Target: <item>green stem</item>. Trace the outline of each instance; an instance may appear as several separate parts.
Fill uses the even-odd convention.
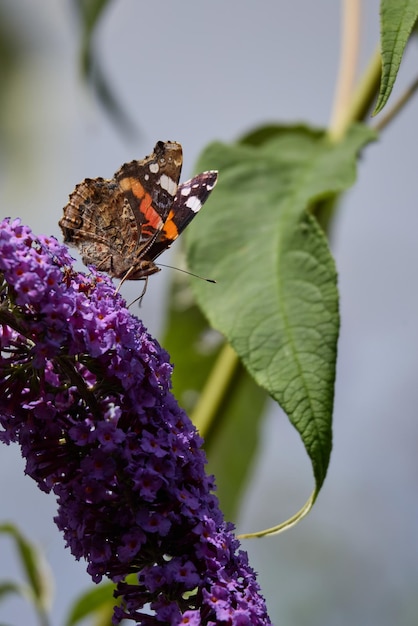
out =
[[[393,106],[386,115],[382,116],[379,121],[374,127],[377,132],[381,132],[396,116],[404,107],[410,99],[415,93],[418,89],[418,79],[416,79]]]
[[[380,53],[377,49],[370,61],[368,66],[364,74],[360,80],[347,106],[337,114],[334,114],[333,119],[328,131],[328,138],[333,142],[337,142],[342,139],[350,126],[354,122],[364,120],[372,108],[373,103],[379,91],[381,71],[381,60]],[[330,228],[335,211],[338,204],[338,197],[332,197],[317,202],[312,208],[313,212],[325,233],[329,233]]]
[[[379,89],[381,73],[381,58],[379,50],[376,50],[370,61],[368,66],[358,84],[350,101],[344,111],[338,117],[335,123],[329,127],[328,135],[331,140],[336,142],[342,138],[351,124],[356,121],[360,121],[364,120],[371,109],[372,104],[377,96]]]
[[[192,420],[202,437],[205,437],[210,427],[215,419],[235,373],[239,363],[238,357],[232,348],[227,343],[222,349],[207,381],[191,417]]]

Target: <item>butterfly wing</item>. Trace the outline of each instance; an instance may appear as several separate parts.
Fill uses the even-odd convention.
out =
[[[163,227],[171,208],[177,192],[182,165],[182,150],[181,145],[175,142],[163,142],[159,141],[156,145],[152,154],[139,161],[134,161],[125,164],[115,173],[115,178],[130,205],[138,227],[139,236],[138,247],[144,252],[152,243]]]
[[[166,220],[162,228],[145,255],[147,259],[152,260],[156,258],[173,243],[200,210],[215,186],[217,182],[218,172],[213,170],[201,173],[190,180],[179,185],[173,204]]]

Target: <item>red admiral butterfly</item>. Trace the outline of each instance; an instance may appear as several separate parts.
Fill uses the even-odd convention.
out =
[[[173,243],[194,217],[207,199],[217,182],[217,171],[209,171],[199,174],[187,182],[178,185],[182,166],[182,149],[179,143],[158,141],[151,155],[140,161],[133,161],[122,166],[111,179],[86,179],[75,187],[64,210],[64,215],[59,222],[64,235],[64,242],[78,248],[86,265],[91,264],[113,277],[132,280],[144,279],[160,270],[153,261]]]

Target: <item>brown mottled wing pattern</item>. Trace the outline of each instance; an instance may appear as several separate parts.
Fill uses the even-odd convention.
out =
[[[123,165],[112,180],[99,179],[87,179],[76,187],[64,209],[64,215],[59,223],[64,235],[65,242],[78,248],[85,264],[91,264],[117,278],[142,279],[160,270],[149,260],[145,259],[144,255],[163,227],[176,193],[182,165],[182,146],[175,142],[157,142],[153,153],[141,161],[136,161]]]
[[[59,223],[64,235],[64,242],[77,247],[86,265],[95,265],[99,270],[107,272],[112,277],[123,278],[130,269],[138,264],[140,252],[138,248],[139,233],[137,224],[128,201],[115,181],[99,178],[97,179],[87,179],[76,186],[64,211],[64,216]],[[145,272],[151,268],[149,263],[144,262],[141,269]],[[150,270],[146,275],[154,272]]]

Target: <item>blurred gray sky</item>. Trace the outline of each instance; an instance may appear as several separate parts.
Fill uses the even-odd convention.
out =
[[[123,162],[146,155],[158,139],[181,141],[185,154],[184,177],[189,176],[198,153],[211,139],[231,140],[250,128],[268,121],[306,121],[317,126],[328,124],[339,56],[340,22],[339,3],[333,0],[195,2],[115,0],[105,15],[95,39],[101,63],[122,104],[141,131],[137,139],[126,140],[80,83],[77,65],[78,40],[74,17],[69,1],[2,0],[28,39],[28,53],[8,95],[10,149],[0,171],[2,215],[19,216],[37,232],[61,236],[57,224],[72,187],[86,177],[110,177]],[[417,100],[413,100],[377,143],[367,148],[360,162],[358,183],[346,196],[334,229],[333,246],[340,275],[342,324],[336,395],[334,448],[328,479],[311,515],[295,529],[278,537],[246,543],[252,565],[257,569],[273,623],[292,626],[351,626],[355,624],[414,626],[418,621],[417,487],[418,470],[417,437],[418,372],[417,293]],[[272,406],[263,428],[263,446],[241,517],[240,530],[247,531],[273,525],[295,512],[304,503],[312,487],[311,470],[298,437],[277,408]],[[74,563],[53,523],[55,500],[41,493],[24,474],[18,448],[0,448],[0,520],[17,520],[25,533],[44,548],[57,580],[53,624],[61,624],[72,599],[89,585],[84,563]],[[151,279],[140,315],[153,333],[159,336],[165,299],[164,290],[170,270],[166,270]],[[363,68],[378,42],[378,0],[366,0],[364,6],[361,64]],[[34,615],[21,600],[14,599],[0,605],[0,623],[35,625]],[[415,42],[407,53],[393,98],[415,77],[417,47]],[[20,575],[7,541],[0,539],[0,579]],[[138,285],[132,283],[123,289],[128,301],[137,295]]]

